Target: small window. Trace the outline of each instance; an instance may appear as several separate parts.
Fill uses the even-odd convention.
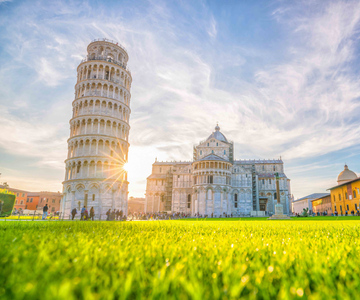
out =
[[[348,199],[348,195],[346,191],[345,194],[345,199]]]
[[[356,203],[355,204],[355,210],[358,210],[358,207]]]
[[[212,150],[212,154],[214,154],[214,150]]]
[[[17,193],[17,198],[19,195],[19,193]]]
[[[92,201],[95,201],[95,194],[93,194],[92,197]]]
[[[339,194],[339,201],[341,201],[341,194]]]
[[[25,194],[22,194],[22,197],[25,197]]]
[[[202,150],[200,150],[200,155],[202,155]]]
[[[342,213],[342,205],[340,205],[340,210]]]
[[[271,184],[271,179],[269,179],[269,184]]]
[[[262,180],[262,184],[265,184],[265,180],[263,178]]]
[[[218,146],[218,143],[216,143],[216,146]]]
[[[224,155],[226,155],[226,150],[224,150]]]
[[[23,200],[21,200],[21,204],[23,204]]]
[[[334,211],[337,211],[336,206],[335,204],[334,209]]]
[[[162,172],[162,168],[160,166],[160,174]]]
[[[209,178],[209,183],[211,183],[212,185],[213,181],[213,175],[210,175]]]
[[[32,199],[31,197],[30,202],[33,202],[33,198]]]
[[[55,199],[52,199],[52,203],[55,203]]]
[[[26,202],[29,202],[29,198],[28,197]]]
[[[190,210],[191,206],[191,196],[189,193],[188,197],[187,208],[189,208]]]
[[[355,199],[357,195],[356,196],[356,191],[354,189],[353,194],[354,199]]]
[[[347,205],[347,209],[349,212],[349,205]]]
[[[209,146],[209,143],[207,143],[207,146]]]
[[[275,191],[274,196],[274,200],[277,200],[277,193]]]
[[[180,179],[180,175],[178,175],[178,179]]]
[[[264,164],[262,167],[263,172],[265,168],[264,169]]]
[[[333,201],[335,202],[336,201],[335,196],[334,194],[333,196]]]
[[[276,167],[274,165],[273,167],[273,171],[276,171]]]

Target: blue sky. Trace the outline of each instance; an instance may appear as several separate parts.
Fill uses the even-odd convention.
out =
[[[0,163],[1,181],[6,181],[13,187],[34,191],[41,190],[61,191],[67,147],[77,65],[86,54],[86,47],[92,39],[104,37],[118,41],[128,49],[133,80],[131,104],[129,196],[143,196],[153,160],[192,160],[192,146],[207,137],[213,131],[217,121],[226,137],[235,142],[235,159],[282,158],[285,163],[285,172],[292,181],[292,192],[296,198],[315,192],[322,192],[336,184],[336,178],[346,162],[353,171],[360,173],[360,110],[359,51],[360,5],[359,1],[10,1],[0,0]]]

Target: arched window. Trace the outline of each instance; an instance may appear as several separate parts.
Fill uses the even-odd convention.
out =
[[[188,194],[187,204],[187,208],[189,208],[190,210],[191,206],[191,196],[192,195]]]
[[[234,207],[237,208],[238,206],[238,201],[237,203],[238,199],[238,194],[234,194]]]
[[[208,177],[209,179],[208,183],[212,184],[213,182],[213,175],[211,175]]]
[[[277,193],[275,191],[274,196],[274,200],[277,200]]]
[[[202,155],[202,150],[200,150],[200,155]]]

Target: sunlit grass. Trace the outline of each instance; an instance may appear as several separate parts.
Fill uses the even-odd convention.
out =
[[[318,299],[356,299],[360,291],[360,220],[333,221],[324,219],[319,220],[313,219],[290,221],[247,221],[242,219],[221,221],[206,220],[135,222],[0,222],[0,298],[9,299],[163,299],[240,299],[297,299],[301,298]]]

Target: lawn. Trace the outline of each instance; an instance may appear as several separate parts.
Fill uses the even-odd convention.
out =
[[[200,299],[324,299],[356,299],[360,293],[360,219],[355,217],[343,219],[312,218],[289,221],[231,220],[205,220],[134,222],[81,222],[77,221],[33,222],[0,222],[0,299]]]

